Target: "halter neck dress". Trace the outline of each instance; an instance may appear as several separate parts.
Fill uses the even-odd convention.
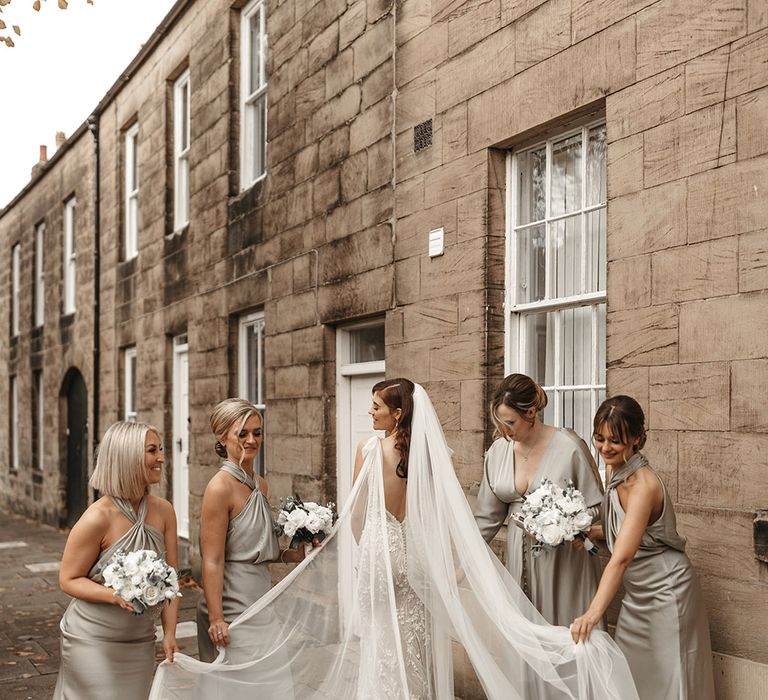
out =
[[[147,700],[151,686],[154,666],[155,632],[153,614],[135,615],[116,605],[86,601],[75,598],[70,603],[61,620],[61,663],[53,700],[103,700],[118,697],[122,700]],[[102,573],[115,553],[120,549],[127,553],[145,549],[155,551],[160,558],[166,556],[163,533],[144,522],[148,504],[146,495],[139,505],[138,513],[134,512],[129,502],[123,499],[110,497],[121,512],[132,524],[131,528],[111,546],[102,552],[87,577],[98,583],[103,583]]]
[[[276,560],[280,554],[278,538],[274,532],[272,515],[266,498],[256,482],[234,463],[226,459],[220,469],[248,486],[252,490],[242,509],[229,523],[226,535],[222,597],[223,614],[226,622],[230,623],[247,608],[271,588],[272,582],[268,564]],[[217,656],[217,650],[208,636],[209,620],[205,596],[200,596],[197,613],[199,659],[211,663]],[[232,644],[237,643],[238,639],[232,639]]]
[[[641,453],[637,453],[610,476],[603,504],[603,517],[606,540],[611,553],[625,517],[616,488],[641,468],[648,468],[660,480],[664,498],[662,515],[646,528],[634,559],[625,572],[623,582],[625,592],[617,623],[615,640],[627,658],[641,700],[715,700],[710,638],[707,615],[697,577],[685,552],[686,541],[677,531],[672,501],[663,482]]]

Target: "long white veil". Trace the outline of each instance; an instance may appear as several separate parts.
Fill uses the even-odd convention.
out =
[[[462,646],[487,697],[493,700],[636,700],[637,693],[624,657],[607,634],[595,631],[587,644],[574,645],[568,629],[547,624],[482,539],[455,473],[440,423],[425,390],[417,385],[414,392],[414,408],[408,466],[407,517],[402,526],[385,511],[380,442],[374,437],[364,447],[364,465],[331,536],[284,579],[230,625],[231,645],[210,665],[178,653],[174,664],[160,664],[149,700],[183,699],[338,700],[453,700],[453,649]],[[404,532],[404,549],[397,544]],[[414,670],[414,657],[423,667]]]

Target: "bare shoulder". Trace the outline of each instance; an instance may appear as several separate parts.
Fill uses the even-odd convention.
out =
[[[264,495],[264,496],[268,496],[269,492],[269,487],[268,483],[265,478],[259,475],[255,475],[259,488]]]
[[[663,494],[662,486],[658,477],[651,469],[643,467],[639,469],[633,474],[625,480],[624,485],[626,494],[631,500],[640,499],[654,501],[658,500]]]
[[[172,504],[166,499],[151,494],[147,496],[149,508],[154,510],[162,515],[164,519],[171,518],[175,518],[175,511]]]
[[[103,536],[107,531],[117,509],[114,505],[109,497],[102,497],[89,506],[72,528],[72,534],[86,534],[89,536]]]

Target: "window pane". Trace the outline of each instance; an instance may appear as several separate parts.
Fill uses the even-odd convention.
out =
[[[557,297],[565,297],[579,294],[582,290],[581,273],[582,255],[581,215],[571,217],[551,223],[551,242],[555,263],[555,283],[553,291],[553,295]]]
[[[135,132],[131,138],[131,156],[130,189],[132,190],[136,189],[138,183],[137,148],[137,135]]]
[[[581,133],[554,143],[552,149],[551,215],[555,216],[569,212],[578,211],[581,207],[581,193],[582,189],[581,174],[582,145],[581,140]]]
[[[252,15],[249,20],[249,25],[250,41],[249,46],[250,50],[249,77],[249,94],[253,94],[261,85],[261,44],[260,21],[261,9]]]
[[[550,386],[554,384],[554,337],[555,317],[553,313],[526,314],[523,320],[525,326],[525,335],[526,344],[524,349],[525,365],[525,372],[542,386]]]
[[[350,361],[353,363],[380,361],[385,359],[385,338],[384,325],[378,325],[350,331]]]
[[[560,311],[560,378],[560,384],[565,386],[590,384],[592,380],[592,364],[595,360],[594,353],[595,349],[592,340],[592,307],[578,307]]]
[[[545,215],[546,191],[546,148],[542,147],[536,150],[520,153],[518,157],[519,176],[518,181],[518,212],[516,223],[520,225],[544,219]]]
[[[586,267],[585,282],[586,286],[584,292],[604,291],[606,287],[606,212],[605,207],[585,214],[585,223],[586,227],[585,244],[586,248],[585,261]]]
[[[187,81],[182,85],[181,90],[180,130],[180,150],[183,151],[187,149],[189,145],[189,82]]]
[[[596,328],[595,350],[597,366],[597,383],[604,386],[606,382],[606,304],[599,304],[595,309],[597,319]]]
[[[591,440],[592,430],[591,426],[592,418],[592,390],[567,390],[559,392],[560,396],[557,425],[564,427],[572,428],[577,434],[589,444]]]
[[[249,129],[251,136],[252,149],[251,156],[252,178],[256,179],[265,172],[266,116],[266,93],[246,109],[249,121]]]
[[[588,143],[586,175],[587,179],[586,201],[587,207],[605,202],[607,197],[606,188],[606,125],[591,128],[588,133]]]
[[[517,286],[515,303],[527,303],[544,299],[546,291],[545,283],[546,279],[546,247],[545,228],[543,224],[521,230],[516,232],[517,251],[516,258],[517,269],[516,274]]]

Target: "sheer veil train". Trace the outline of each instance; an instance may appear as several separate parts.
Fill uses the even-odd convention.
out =
[[[177,653],[175,664],[160,664],[149,700],[207,698],[284,700],[289,699],[454,700],[452,644],[464,647],[487,697],[493,700],[632,700],[638,697],[625,659],[607,634],[594,632],[589,643],[574,645],[568,629],[547,624],[483,541],[453,469],[451,457],[438,418],[424,389],[416,384],[408,468],[407,518],[400,524],[384,509],[381,448],[376,437],[365,445],[363,469],[328,541],[237,619],[229,628],[233,644],[210,665]]]

